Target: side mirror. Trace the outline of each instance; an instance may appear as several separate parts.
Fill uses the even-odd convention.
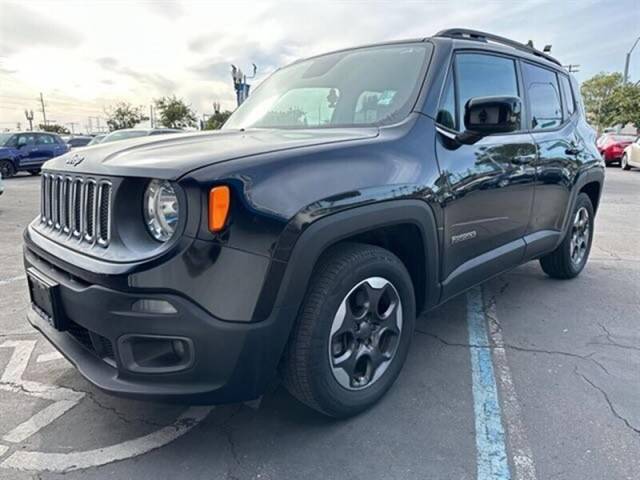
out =
[[[492,97],[475,97],[470,99],[465,106],[464,118],[465,130],[462,134],[458,135],[458,140],[462,143],[474,143],[486,136],[498,133],[507,133],[515,131],[519,129],[521,125],[521,100],[517,97],[509,97],[496,96]]]

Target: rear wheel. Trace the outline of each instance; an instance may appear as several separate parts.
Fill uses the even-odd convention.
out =
[[[9,178],[14,176],[15,174],[15,169],[12,162],[8,160],[0,160],[0,173],[2,176],[2,178]]]
[[[407,355],[415,321],[415,301],[411,279],[402,262],[389,251],[375,246],[359,244],[343,244],[332,248],[321,259],[314,273],[286,352],[283,367],[284,384],[292,395],[307,405],[327,415],[335,417],[348,417],[362,412],[381,398],[397,378]]]
[[[567,279],[577,276],[585,266],[590,252],[592,241],[594,221],[594,210],[589,196],[584,193],[579,193],[572,215],[572,223],[564,240],[554,251],[540,259],[541,267],[546,274],[554,278]]]
[[[621,168],[624,170],[630,170],[631,168],[628,162],[628,158],[626,153],[625,153],[622,158],[621,161]]]

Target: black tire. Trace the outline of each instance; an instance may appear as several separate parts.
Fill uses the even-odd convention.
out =
[[[282,368],[283,383],[291,394],[306,405],[328,416],[339,418],[349,417],[362,412],[378,401],[394,383],[406,359],[415,324],[415,299],[411,278],[404,265],[395,255],[385,249],[369,245],[353,243],[344,243],[331,248],[319,260],[312,277],[284,356]],[[374,278],[386,279],[398,296],[402,321],[399,335],[394,338],[394,349],[389,361],[377,379],[372,377],[369,384],[364,383],[356,390],[351,390],[340,384],[334,373],[331,329],[339,307],[346,301],[357,286]],[[374,308],[370,313],[366,313],[364,318],[375,318]],[[355,343],[354,352],[358,347],[366,348],[363,344]]]
[[[0,173],[2,176],[2,178],[10,178],[14,176],[15,174],[15,168],[12,162],[8,160],[0,160]]]
[[[579,193],[577,200],[571,215],[571,223],[567,233],[562,243],[553,251],[540,259],[540,264],[544,272],[552,278],[563,279],[568,279],[576,277],[583,269],[587,262],[592,244],[593,233],[594,229],[594,212],[592,203],[588,195],[584,193]],[[581,209],[585,209],[588,214],[588,232],[585,236],[587,240],[583,255],[578,262],[572,259],[572,240],[574,232],[576,216]]]
[[[32,169],[28,171],[32,176],[36,176],[40,175],[41,172],[40,169]]]
[[[621,168],[626,171],[630,170],[631,168],[631,167],[628,163],[628,158],[626,153],[625,153],[622,158],[621,161]]]

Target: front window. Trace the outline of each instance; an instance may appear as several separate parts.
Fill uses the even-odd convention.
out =
[[[278,71],[266,80],[234,113],[224,125],[223,129],[265,128],[315,128],[366,125],[376,125],[394,123],[406,117],[413,107],[423,78],[428,56],[432,53],[430,43],[392,45],[364,48],[329,54],[296,63]]]
[[[14,133],[0,133],[0,146],[9,146],[10,142],[9,141],[14,137]]]

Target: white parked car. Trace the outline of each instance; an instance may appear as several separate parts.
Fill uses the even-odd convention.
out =
[[[621,166],[623,170],[629,170],[633,167],[640,168],[640,136],[625,148],[622,157],[621,162]]]

